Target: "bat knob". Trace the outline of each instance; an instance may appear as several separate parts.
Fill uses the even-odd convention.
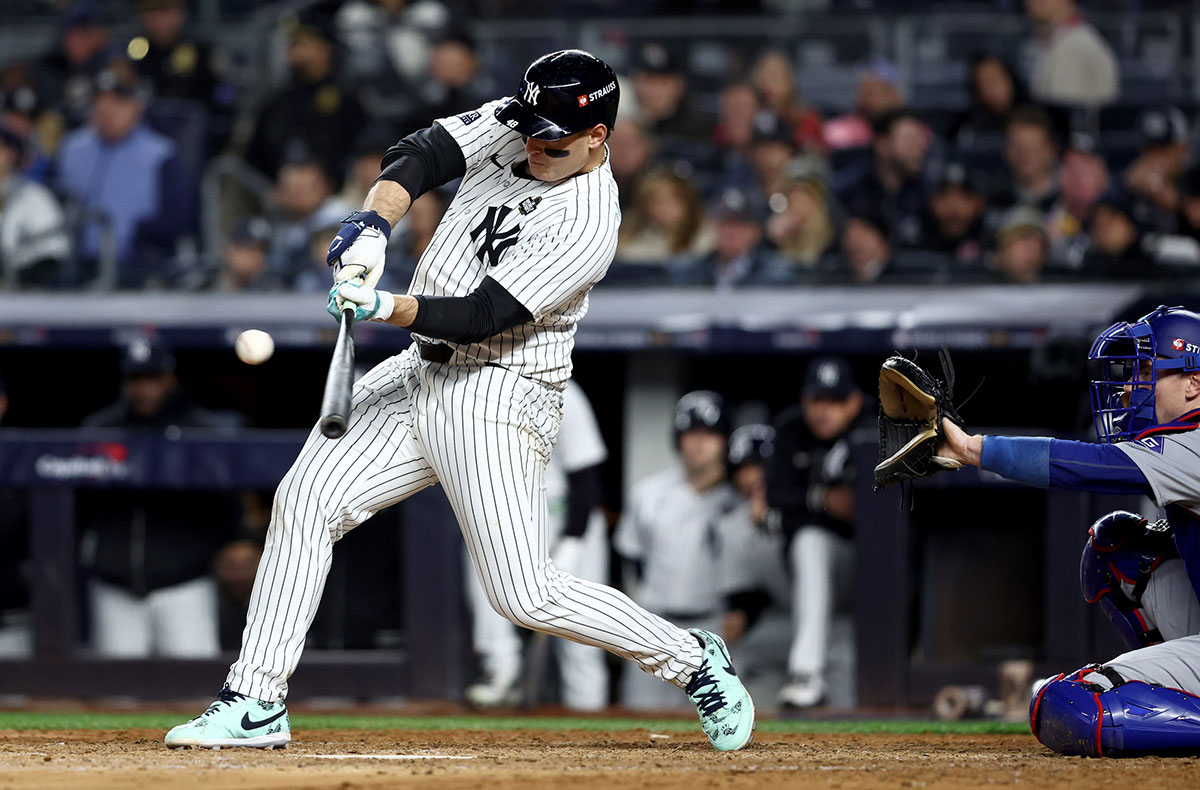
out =
[[[340,415],[330,415],[323,418],[320,423],[320,430],[325,437],[332,439],[338,439],[346,433],[347,427],[347,420]]]

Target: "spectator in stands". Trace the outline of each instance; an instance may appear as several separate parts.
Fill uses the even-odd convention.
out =
[[[789,269],[764,245],[764,227],[762,218],[745,194],[731,190],[724,194],[715,212],[715,247],[710,254],[690,264],[673,268],[671,273],[672,281],[682,285],[701,285],[725,288],[738,286],[780,284],[790,278]]]
[[[720,518],[716,526],[722,542],[720,579],[725,602],[721,633],[728,644],[735,645],[739,658],[738,674],[752,695],[759,700],[774,699],[787,680],[787,656],[791,640],[791,584],[784,560],[784,537],[769,525],[765,477],[765,468],[773,452],[774,428],[764,424],[742,425],[730,435],[728,458],[731,481],[740,496],[738,506]]]
[[[949,137],[961,148],[969,148],[982,138],[991,135],[998,137],[1005,132],[1009,115],[1014,108],[1028,102],[1027,90],[1010,65],[999,56],[987,53],[977,53],[972,57],[967,85],[971,96],[971,106],[955,122]]]
[[[338,10],[335,20],[345,59],[346,75],[364,87],[363,99],[371,115],[398,120],[410,114],[413,108],[410,99],[413,87],[425,79],[433,41],[446,29],[450,21],[449,9],[439,0],[350,0]]]
[[[1049,259],[1057,268],[1079,270],[1088,245],[1087,229],[1095,203],[1110,186],[1111,180],[1105,159],[1097,152],[1094,137],[1084,133],[1076,133],[1071,136],[1069,145],[1063,156],[1059,173],[1061,196],[1051,209],[1045,225],[1050,248]]]
[[[1055,127],[1051,116],[1042,108],[1032,105],[1025,105],[1014,110],[1010,117],[1006,133],[1005,158],[1009,168],[1010,183],[1003,185],[994,192],[988,203],[1001,214],[1018,205],[1030,206],[1047,215],[1060,196],[1058,150],[1055,138]]]
[[[65,281],[65,269],[70,257],[70,235],[61,206],[50,190],[21,174],[19,170],[24,144],[20,136],[6,126],[0,124],[0,290],[8,283],[25,286],[53,286]]]
[[[333,226],[355,209],[333,195],[332,182],[321,161],[311,157],[284,164],[279,172],[274,195],[274,202],[279,214],[271,245],[272,270],[287,283],[295,284],[296,278],[312,268],[311,237],[314,232]],[[308,290],[313,287],[310,281]]]
[[[822,130],[825,143],[829,148],[836,149],[865,147],[871,144],[877,122],[887,114],[903,109],[903,99],[900,92],[900,76],[896,67],[884,58],[876,58],[868,63],[861,73],[856,95],[854,112],[826,121]]]
[[[1143,230],[1136,221],[1133,199],[1121,190],[1114,188],[1105,193],[1096,204],[1089,228],[1090,246],[1083,263],[1086,275],[1107,279],[1136,280],[1148,278],[1158,273],[1153,261],[1145,249]]]
[[[814,175],[788,181],[780,192],[780,200],[774,200],[771,206],[773,213],[766,225],[767,238],[785,260],[804,270],[815,271],[833,245],[836,233],[830,210],[828,190],[824,182]]]
[[[757,115],[754,121],[750,160],[754,178],[755,200],[765,206],[772,196],[781,193],[788,179],[789,167],[797,153],[794,130],[789,123],[769,110],[764,110]],[[739,185],[731,184],[734,189]]]
[[[631,597],[650,611],[667,618],[681,627],[719,629],[723,606],[719,582],[722,543],[715,527],[720,516],[737,506],[737,495],[726,481],[726,457],[730,418],[722,397],[708,390],[686,394],[676,406],[674,418],[675,442],[681,465],[636,482],[629,495],[614,538],[614,548],[631,566],[631,578],[636,580]],[[683,706],[685,701],[668,686],[641,672],[626,672],[623,681],[621,704],[634,709],[664,709]]]
[[[996,233],[996,248],[990,262],[990,267],[997,277],[1005,282],[1027,284],[1040,282],[1047,260],[1049,247],[1042,214],[1027,206],[1017,206],[1009,211],[1003,224]]]
[[[835,279],[847,279],[856,284],[875,283],[893,272],[893,252],[889,241],[886,221],[880,213],[864,204],[850,210],[844,224],[841,235],[841,254],[837,270],[831,273]]]
[[[214,656],[219,650],[216,586],[210,574],[212,562],[219,549],[235,536],[240,520],[238,495],[174,490],[97,490],[81,492],[78,496],[81,565],[91,576],[88,588],[93,646],[101,656],[133,658],[154,655],[193,659]],[[122,396],[116,403],[84,419],[84,429],[119,429],[148,436],[178,436],[183,429],[234,432],[243,425],[238,415],[208,411],[195,404],[178,385],[173,354],[162,344],[139,338],[126,349],[122,363]]]
[[[929,199],[921,245],[927,249],[944,253],[954,260],[960,274],[976,269],[982,258],[984,249],[984,217],[986,202],[979,176],[961,162],[950,162],[942,167]]]
[[[340,84],[337,72],[337,50],[332,28],[332,19],[322,6],[313,6],[286,20],[285,26],[289,39],[287,55],[291,78],[286,85],[267,97],[256,116],[253,135],[245,153],[246,161],[274,180],[283,163],[301,158],[316,158],[329,173],[342,172],[344,154],[351,149],[366,120],[358,98]]]
[[[57,166],[59,185],[84,215],[77,252],[80,281],[87,281],[102,273],[98,266],[105,251],[106,239],[111,233],[116,265],[116,286],[135,289],[161,280],[164,275],[163,257],[172,253],[177,240],[192,227],[190,187],[182,173],[174,142],[150,129],[143,120],[149,92],[127,60],[115,60],[96,76],[91,123],[67,135],[60,147]]]
[[[1177,227],[1180,234],[1200,242],[1200,165],[1193,165],[1182,174],[1177,185],[1180,198],[1177,219]]]
[[[67,129],[73,129],[88,121],[92,103],[95,77],[108,63],[113,54],[109,47],[109,31],[101,9],[94,0],[85,0],[67,8],[60,19],[61,33],[55,49],[40,58],[33,70],[37,93],[62,120]]]
[[[417,86],[418,103],[413,113],[404,124],[403,135],[427,127],[432,120],[462,113],[475,108],[495,98],[495,91],[489,77],[481,71],[476,42],[463,32],[444,35],[432,48],[428,64],[428,76]]]
[[[361,206],[379,174],[384,155],[394,142],[391,135],[387,135],[381,130],[366,132],[358,139],[352,152],[352,157],[346,170],[346,176],[338,196],[344,202],[353,206]]]
[[[832,625],[838,606],[839,591],[852,586],[852,544],[856,474],[854,446],[875,434],[873,411],[855,382],[848,362],[836,356],[814,359],[806,369],[799,406],[784,411],[776,421],[775,450],[768,462],[766,479],[767,501],[787,541],[785,552],[793,580],[793,602],[794,634],[787,664],[791,680],[780,693],[781,704],[806,709],[826,700],[835,663],[828,661]]]
[[[293,291],[320,293],[329,290],[331,282],[331,273],[326,261],[326,254],[337,233],[340,223],[315,227],[308,236],[307,245],[308,256],[305,268],[297,273],[293,281]]]
[[[919,244],[923,215],[927,201],[925,171],[931,139],[930,130],[919,117],[907,110],[897,110],[885,114],[876,121],[872,160],[869,167],[842,196],[842,202],[848,204],[853,202],[870,203],[883,213],[893,233],[893,240],[899,247]]]
[[[658,138],[673,138],[681,142],[706,143],[710,140],[714,125],[713,120],[693,107],[690,102],[685,64],[672,49],[661,43],[650,42],[643,45],[638,52],[636,69],[634,75],[634,92],[640,112],[639,121]]]
[[[1141,118],[1142,152],[1123,174],[1122,181],[1125,191],[1134,198],[1135,217],[1143,227],[1163,231],[1173,230],[1179,206],[1179,196],[1176,183],[1186,167],[1190,153],[1188,124],[1185,115],[1176,106],[1149,109]]]
[[[414,201],[404,218],[394,229],[387,253],[387,264],[382,281],[384,289],[396,292],[405,292],[414,275],[418,261],[428,247],[447,207],[447,195],[439,190],[431,190]]]
[[[1117,97],[1119,89],[1118,65],[1113,50],[1094,27],[1086,21],[1076,7],[1074,0],[1026,0],[1027,12],[1037,28],[1036,51],[1031,91],[1034,99],[1042,103],[1096,106],[1111,102]]]
[[[0,545],[6,548],[0,555],[0,658],[27,658],[32,652],[32,630],[29,620],[29,527],[25,492],[0,487]],[[4,421],[9,403],[4,377],[0,374],[0,426]]]
[[[820,154],[824,152],[821,116],[816,109],[801,102],[798,86],[792,64],[785,54],[777,50],[769,50],[760,56],[752,69],[750,81],[763,107],[782,119],[792,131],[794,145],[801,150],[807,150]]]
[[[255,540],[241,538],[228,543],[219,550],[214,562],[214,574],[218,589],[219,649],[237,651],[240,647],[253,586],[263,546]]]
[[[232,88],[221,83],[215,71],[214,54],[211,47],[186,35],[187,8],[185,0],[138,0],[137,6],[140,29],[127,45],[127,52],[141,76],[151,83],[155,98],[183,99],[201,103],[211,109],[230,109],[233,101]]]
[[[22,144],[23,154],[17,170],[31,179],[46,185],[52,178],[52,157],[47,153],[57,147],[61,137],[61,119],[51,113],[46,112],[33,85],[33,79],[26,64],[18,63],[0,70],[0,126],[4,126],[17,135]]]
[[[718,117],[712,140],[716,158],[715,167],[720,172],[725,183],[736,183],[744,187],[750,184],[753,178],[750,162],[750,153],[753,140],[755,120],[762,108],[758,94],[749,83],[737,82],[723,88],[720,95]]]
[[[616,127],[609,143],[609,160],[614,179],[618,186],[620,203],[623,211],[629,209],[638,190],[640,182],[646,173],[650,171],[657,152],[657,141],[639,122],[622,120]]]
[[[616,259],[626,263],[663,262],[679,263],[681,258],[694,259],[708,254],[714,249],[714,227],[706,220],[701,194],[688,180],[665,168],[660,168],[649,173],[639,185],[632,209],[625,214],[621,227]]]
[[[239,223],[229,234],[223,247],[218,271],[211,287],[221,292],[278,292],[282,286],[280,279],[276,273],[271,271],[268,258],[272,231],[270,223],[264,217],[253,217]]]

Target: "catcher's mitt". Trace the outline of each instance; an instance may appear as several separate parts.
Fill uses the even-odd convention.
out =
[[[881,367],[879,383],[880,411],[878,421],[880,434],[879,445],[879,462],[874,471],[874,484],[877,491],[900,481],[929,475],[943,470],[960,468],[961,464],[955,460],[937,456],[936,451],[943,438],[942,418],[949,419],[963,427],[963,422],[952,403],[953,372],[948,355],[943,353],[942,362],[947,382],[944,384],[912,361],[898,355],[888,358]]]

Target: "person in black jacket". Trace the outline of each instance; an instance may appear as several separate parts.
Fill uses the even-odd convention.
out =
[[[90,573],[89,594],[92,641],[96,651],[105,656],[140,657],[151,655],[192,658],[215,655],[219,650],[217,594],[211,571],[213,559],[221,547],[236,537],[240,521],[239,497],[235,494],[173,490],[98,490],[81,492],[77,503],[81,536],[81,565]],[[85,418],[83,428],[112,429],[176,438],[185,430],[229,431],[242,425],[237,415],[209,411],[196,405],[177,384],[173,354],[159,343],[139,339],[127,348],[122,364],[122,396],[117,402]]]
[[[824,702],[828,690],[830,630],[839,590],[851,583],[851,542],[854,507],[854,443],[875,430],[875,421],[846,361],[836,356],[815,359],[806,371],[800,404],[782,413],[776,423],[775,451],[767,461],[767,501],[772,511],[769,518],[787,537],[786,557],[792,574],[794,634],[787,664],[791,680],[780,692],[779,701],[788,707],[809,708]]]

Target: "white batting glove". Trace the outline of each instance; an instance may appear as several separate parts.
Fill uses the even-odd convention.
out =
[[[577,575],[583,549],[581,538],[565,536],[560,538],[551,553],[551,561],[557,569],[572,575]]]
[[[327,263],[334,268],[334,282],[340,283],[360,278],[366,285],[373,287],[379,282],[384,270],[386,250],[391,229],[389,223],[373,211],[358,211],[346,218],[330,246],[327,255]]]
[[[376,321],[386,321],[394,311],[395,301],[392,293],[366,285],[346,282],[347,283],[337,283],[330,289],[327,307],[327,311],[336,318],[340,318],[343,307],[354,306],[355,310],[354,318],[356,322],[369,320]]]

